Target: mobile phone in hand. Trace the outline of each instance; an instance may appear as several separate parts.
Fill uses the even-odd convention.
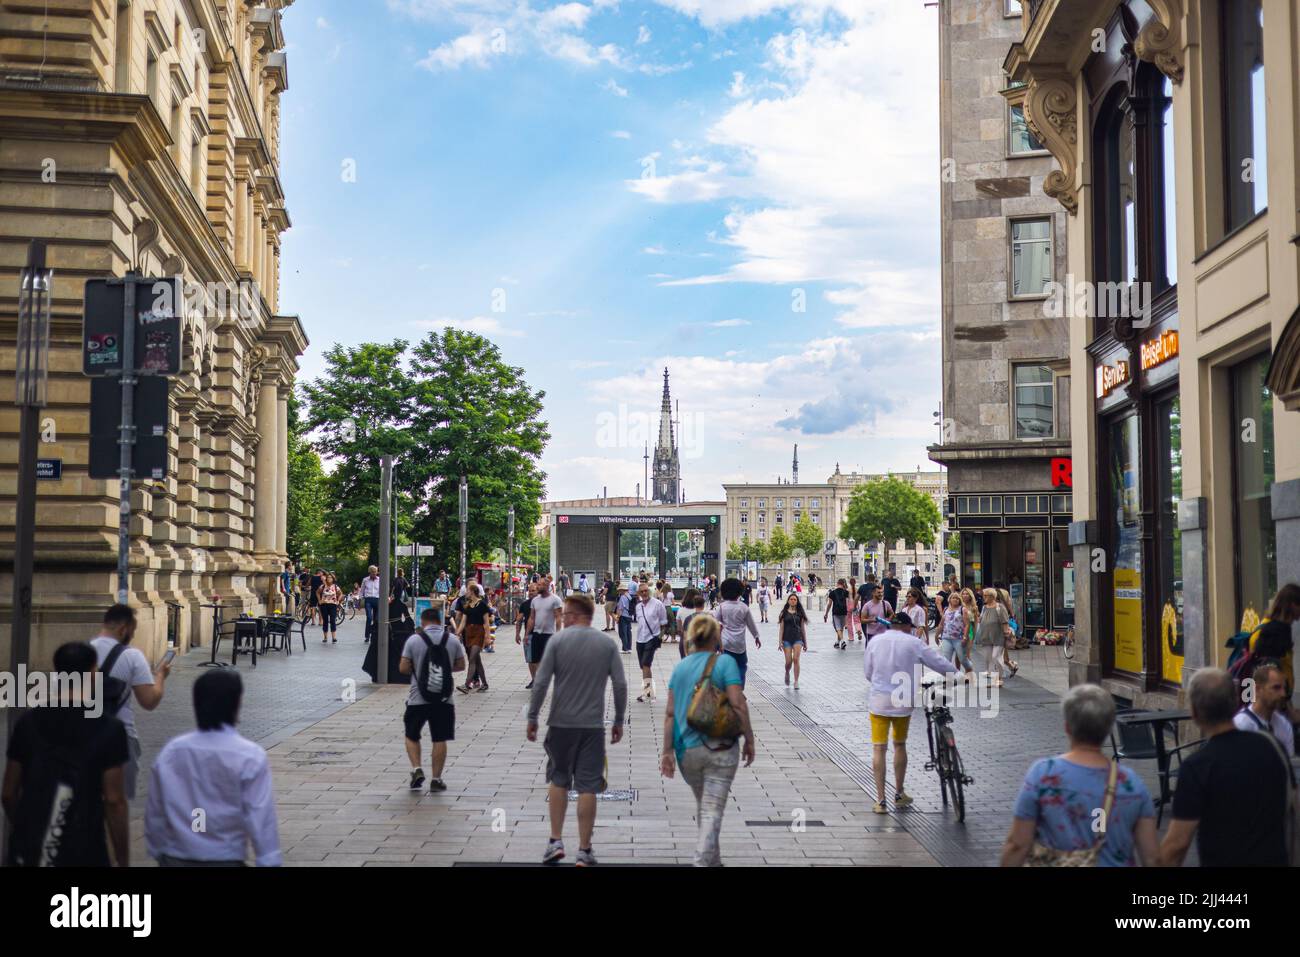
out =
[[[162,668],[164,666],[169,666],[175,658],[177,653],[174,649],[169,649],[164,656],[155,670]]]

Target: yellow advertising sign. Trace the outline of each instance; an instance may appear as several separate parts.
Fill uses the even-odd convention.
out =
[[[1177,614],[1172,602],[1166,602],[1162,611],[1161,624],[1162,674],[1166,681],[1180,685],[1184,661],[1182,636],[1178,634]]]
[[[1141,573],[1136,569],[1116,568],[1114,574],[1114,664],[1116,669],[1137,673],[1142,671],[1143,658],[1142,649],[1142,610]]]

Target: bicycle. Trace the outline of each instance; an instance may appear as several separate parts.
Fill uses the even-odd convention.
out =
[[[951,710],[944,704],[936,703],[936,695],[932,689],[939,683],[936,678],[921,682],[924,693],[923,709],[926,719],[927,742],[929,747],[930,759],[925,765],[925,770],[937,770],[944,807],[948,808],[950,801],[955,811],[958,823],[964,823],[965,813],[964,786],[974,783],[974,778],[964,773],[951,724],[953,720]]]
[[[1062,644],[1062,653],[1065,659],[1073,659],[1075,652],[1074,644],[1075,646],[1074,627],[1070,626],[1067,631],[1066,636]]]
[[[338,619],[340,622],[354,620],[358,612],[358,600],[349,595],[345,598],[338,611]]]

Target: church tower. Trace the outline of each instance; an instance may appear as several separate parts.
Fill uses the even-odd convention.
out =
[[[680,466],[678,448],[675,440],[669,384],[669,371],[665,368],[658,443],[654,452],[652,483],[652,501],[657,504],[678,504],[680,500]]]

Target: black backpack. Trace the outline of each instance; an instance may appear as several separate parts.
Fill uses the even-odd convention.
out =
[[[417,687],[426,700],[433,700],[445,703],[450,700],[453,691],[452,664],[447,648],[450,632],[443,627],[440,642],[435,644],[423,628],[417,632],[426,646],[426,653],[420,664],[417,677]]]
[[[30,867],[85,866],[99,862],[91,860],[91,849],[88,841],[96,831],[90,819],[91,788],[103,788],[94,751],[45,740],[40,733],[34,731],[32,760],[23,768],[22,793],[15,819],[11,853],[13,865]]]
[[[128,702],[132,689],[124,679],[110,677],[110,673],[126,647],[123,643],[118,642],[105,658],[100,670],[104,677],[104,690],[105,696],[104,713],[115,718],[121,708]]]

